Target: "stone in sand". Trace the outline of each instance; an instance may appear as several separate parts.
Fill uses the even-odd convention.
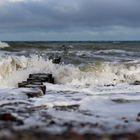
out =
[[[0,114],[0,119],[1,121],[10,122],[8,121],[12,122],[16,122],[20,124],[23,124],[23,121],[14,116],[13,114],[9,113],[4,113]]]
[[[140,81],[133,81],[135,82],[131,85],[140,85]]]

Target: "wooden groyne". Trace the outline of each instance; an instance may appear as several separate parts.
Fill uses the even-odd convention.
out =
[[[46,73],[33,73],[35,74],[30,74],[26,81],[22,81],[21,83],[18,83],[18,87],[21,88],[36,88],[40,89],[43,93],[44,95],[46,92],[46,86],[42,83],[46,82],[54,84],[54,76],[53,78],[52,74]]]

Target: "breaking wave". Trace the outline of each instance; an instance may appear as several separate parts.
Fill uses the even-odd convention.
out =
[[[63,64],[59,65],[57,64],[53,64],[51,60],[46,60],[41,57],[39,57],[35,55],[34,55],[29,58],[24,56],[1,56],[0,59],[0,80],[1,84],[0,87],[16,87],[18,82],[20,82],[27,79],[28,75],[31,73],[44,72],[48,73],[52,73],[54,77],[57,84],[71,85],[78,86],[82,86],[86,87],[91,86],[103,86],[109,84],[128,83],[132,83],[137,80],[140,80],[140,65],[138,61],[137,62],[117,63],[109,63],[105,62],[92,64],[88,64],[81,66],[67,65]]]
[[[8,43],[0,41],[0,48],[6,48],[11,46],[8,44]]]

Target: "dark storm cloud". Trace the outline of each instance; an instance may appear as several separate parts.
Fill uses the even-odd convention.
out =
[[[120,25],[123,26],[139,26],[140,22],[140,1],[138,0],[119,0],[115,1],[111,0],[72,0],[68,1],[64,0],[53,0],[49,1],[44,0],[40,1],[29,1],[13,3],[10,3],[0,8],[0,27],[15,28],[34,28],[41,29],[53,30],[67,28],[77,28],[83,27],[87,28],[91,27],[95,28],[96,27]]]
[[[88,31],[92,31],[96,32],[118,27],[139,28],[140,26],[140,0],[24,0],[20,2],[8,2],[0,6],[0,32],[10,32],[8,31],[15,32],[29,32],[33,31],[48,32],[52,31],[59,32]]]

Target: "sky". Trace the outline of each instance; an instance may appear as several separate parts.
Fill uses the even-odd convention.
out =
[[[48,40],[54,41],[65,40],[72,40],[74,41],[79,40],[83,41],[88,40],[94,41],[95,40],[140,40],[140,0],[0,0],[0,40],[29,40],[34,41],[43,40],[47,41]]]

